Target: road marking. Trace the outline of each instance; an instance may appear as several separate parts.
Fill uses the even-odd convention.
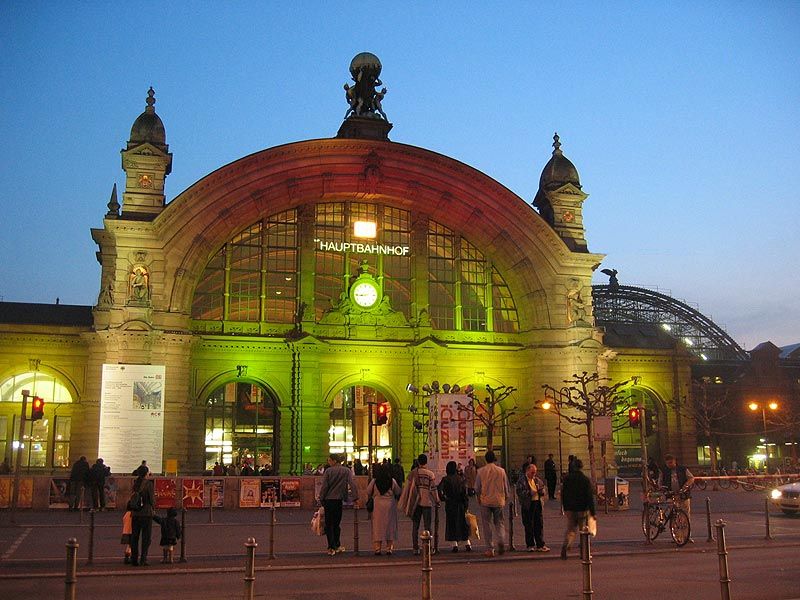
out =
[[[32,530],[32,528],[28,527],[18,537],[11,545],[5,553],[0,558],[0,560],[5,560],[11,557],[16,550],[19,546],[30,533]]]

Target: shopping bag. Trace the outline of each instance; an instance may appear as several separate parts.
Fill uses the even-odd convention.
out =
[[[590,514],[587,521],[587,526],[590,536],[597,536],[597,521],[595,517]]]
[[[478,522],[477,518],[474,514],[467,510],[465,516],[468,526],[469,534],[469,538],[477,540],[480,540],[480,534],[478,526]]]
[[[325,525],[324,508],[320,507],[314,514],[311,520],[311,529],[313,533],[319,536],[323,535],[325,532]]]

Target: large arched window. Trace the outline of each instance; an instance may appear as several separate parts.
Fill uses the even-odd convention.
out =
[[[461,235],[440,223],[429,221],[423,248],[411,244],[413,212],[388,205],[357,202],[318,203],[314,208],[313,240],[300,240],[296,210],[286,211],[266,218],[246,228],[227,243],[211,258],[195,291],[192,306],[192,316],[196,330],[260,333],[262,323],[291,324],[298,310],[300,264],[313,264],[313,275],[304,273],[304,285],[313,285],[313,305],[308,307],[318,322],[346,298],[349,286],[363,268],[374,277],[393,310],[413,320],[412,307],[427,311],[432,327],[441,330],[514,333],[519,330],[517,310],[506,281],[489,258]],[[363,235],[358,229],[364,223],[371,232]],[[303,261],[302,252],[314,252]]]
[[[241,467],[245,462],[258,469],[266,466],[272,473],[277,472],[279,465],[278,444],[279,415],[274,397],[265,388],[253,383],[237,381],[227,383],[214,390],[206,399],[205,455],[205,467],[210,470],[216,461],[224,465],[236,464]]]
[[[0,384],[0,458],[6,458],[11,464],[14,459],[12,449],[20,446],[18,437],[20,408],[23,390],[27,390],[31,396],[38,396],[45,400],[45,417],[33,422],[26,420],[21,447],[22,451],[21,464],[26,467],[68,467],[71,436],[71,415],[59,410],[62,406],[72,403],[73,399],[69,390],[53,376],[37,371],[31,371],[9,377]],[[28,417],[30,414],[30,399],[28,405]]]

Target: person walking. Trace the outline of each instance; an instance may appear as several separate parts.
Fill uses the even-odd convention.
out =
[[[106,500],[105,487],[106,479],[110,474],[110,468],[105,465],[102,458],[98,458],[93,466],[91,466],[89,473],[89,483],[94,510],[105,510],[106,504]]]
[[[405,481],[405,472],[403,467],[399,458],[395,458],[394,462],[392,465],[392,478],[396,481],[398,485],[402,487]]]
[[[356,503],[358,499],[358,492],[354,473],[342,464],[342,455],[331,453],[328,459],[328,466],[322,477],[319,499],[324,508],[325,520],[325,531],[328,545],[327,554],[331,556],[345,551],[345,547],[341,545],[341,525],[343,501],[349,497]]]
[[[124,564],[129,564],[131,560],[131,545],[132,523],[132,516],[131,511],[126,509],[126,510],[122,518],[122,525],[121,544],[125,546],[124,551]]]
[[[488,549],[485,554],[488,558],[505,552],[506,538],[506,531],[504,519],[504,510],[509,500],[510,493],[508,479],[506,472],[503,468],[496,464],[496,454],[491,449],[485,453],[486,465],[478,470],[475,485],[476,495],[481,508],[481,512]]]
[[[548,492],[548,496],[550,500],[554,500],[557,483],[557,467],[554,461],[552,452],[548,457],[544,464],[544,474]]]
[[[545,545],[543,537],[543,519],[542,502],[545,493],[544,483],[537,475],[538,469],[535,463],[522,465],[524,474],[517,482],[516,491],[520,503],[522,520],[524,526],[527,552],[549,552],[549,548]]]
[[[469,529],[466,519],[466,511],[468,507],[468,497],[464,481],[457,471],[457,465],[455,461],[449,461],[446,466],[446,475],[440,482],[438,487],[439,495],[445,505],[445,541],[452,542],[452,552],[459,552],[458,542],[465,542],[465,551],[471,551],[471,545],[469,539]]]
[[[149,474],[141,475],[134,481],[132,494],[127,507],[131,511],[132,519],[131,548],[131,565],[136,566],[148,566],[147,555],[151,541],[152,527],[155,499],[153,481],[149,478]]]
[[[594,497],[590,480],[582,471],[583,463],[579,458],[573,458],[568,475],[563,481],[561,499],[567,523],[564,539],[561,550],[561,558],[566,560],[568,551],[574,540],[577,533],[584,527],[588,525],[588,519],[590,515],[594,517],[596,515]]]
[[[436,492],[434,472],[427,468],[428,458],[426,454],[420,454],[416,460],[418,467],[411,469],[405,491],[409,495],[413,489],[413,497],[409,502],[402,503],[414,508],[410,513],[412,521],[412,545],[414,555],[420,555],[419,536],[419,531],[421,520],[424,524],[425,530],[431,532],[431,515],[432,507],[438,505],[438,499]]]
[[[373,499],[373,509],[371,514],[372,526],[372,540],[375,555],[382,555],[382,546],[385,542],[386,554],[391,555],[394,549],[394,544],[397,538],[398,524],[398,515],[397,500],[401,493],[401,488],[391,474],[391,465],[375,465],[375,477],[369,483],[366,490],[366,496]]]
[[[79,510],[81,506],[87,485],[89,480],[90,466],[85,456],[81,456],[72,466],[70,474],[70,510]]]

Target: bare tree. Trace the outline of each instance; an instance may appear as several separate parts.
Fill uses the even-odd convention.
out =
[[[717,458],[718,438],[724,431],[724,419],[730,415],[730,385],[712,382],[711,378],[705,376],[703,380],[692,382],[692,401],[674,398],[668,401],[669,405],[678,413],[694,423],[697,429],[709,443],[712,474],[718,471]]]
[[[468,405],[461,405],[472,413],[474,421],[481,423],[486,428],[487,440],[487,450],[493,450],[495,433],[499,430],[502,432],[504,428],[524,417],[526,413],[520,413],[517,404],[502,410],[502,403],[518,389],[512,386],[501,386],[494,388],[487,384],[486,391],[489,395],[480,400],[474,391],[467,394],[473,401]]]
[[[590,470],[590,477],[593,487],[596,487],[594,443],[594,422],[597,417],[609,417],[613,419],[626,413],[629,407],[629,394],[621,391],[631,382],[627,380],[608,385],[604,382],[612,381],[608,378],[600,377],[597,372],[590,374],[585,371],[580,374],[573,374],[571,379],[562,381],[565,385],[559,389],[544,383],[545,396],[555,403],[561,421],[585,427],[585,433],[575,434],[568,434],[574,437],[586,437],[588,442],[588,450]],[[602,457],[605,457],[606,442],[602,441],[601,446]],[[618,430],[625,424],[617,426]]]

